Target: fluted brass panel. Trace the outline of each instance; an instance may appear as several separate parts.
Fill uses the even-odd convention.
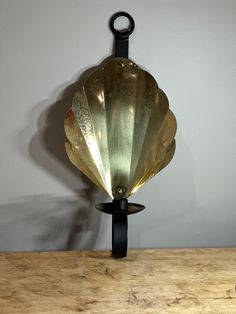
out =
[[[113,198],[119,198],[128,197],[170,162],[175,152],[175,146],[176,120],[173,114],[169,109],[168,99],[164,93],[158,86],[154,78],[147,72],[138,67],[135,63],[128,59],[122,58],[114,58],[104,66],[94,71],[87,79],[83,87],[76,92],[71,108],[67,113],[65,119],[65,130],[68,141],[65,148],[71,161],[100,188]]]

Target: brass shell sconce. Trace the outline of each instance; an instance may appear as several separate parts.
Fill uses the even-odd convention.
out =
[[[175,152],[175,146],[176,120],[174,114],[170,111],[167,97],[150,74],[141,68],[128,58],[128,51],[129,37],[132,33],[135,26],[133,18],[127,12],[117,12],[110,20],[110,27],[115,37],[115,57],[88,76],[84,85],[75,93],[71,107],[66,114],[65,121],[65,131],[67,139],[66,150],[71,162],[114,200],[110,203],[97,204],[95,208],[112,215],[112,253],[114,257],[124,257],[127,253],[127,215],[136,213],[144,209],[143,205],[128,202],[127,198],[136,191],[170,162]],[[122,15],[128,18],[130,23],[128,30],[120,31],[114,28],[115,20]]]

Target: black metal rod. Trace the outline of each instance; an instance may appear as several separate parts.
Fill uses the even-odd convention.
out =
[[[115,57],[117,58],[121,57],[124,58],[128,58],[129,56],[129,40],[127,39],[118,39],[117,37],[116,41],[115,52]]]
[[[114,198],[113,203],[114,212],[112,216],[112,256],[117,258],[121,258],[126,256],[127,254],[127,245],[128,239],[127,235],[128,227],[128,221],[127,217],[128,207],[128,200],[126,199],[115,199]]]
[[[112,217],[112,256],[116,258],[119,258],[126,257],[127,253],[127,248],[128,238],[127,234],[128,230],[128,219],[126,214],[118,213],[120,214],[113,214]]]

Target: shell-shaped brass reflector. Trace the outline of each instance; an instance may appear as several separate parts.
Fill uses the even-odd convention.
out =
[[[94,71],[87,79],[84,85],[75,94],[72,104],[65,117],[65,132],[67,137],[66,150],[71,162],[112,198],[126,198],[136,191],[148,180],[156,174],[170,162],[175,152],[175,146],[176,120],[173,114],[169,109],[168,99],[164,93],[158,86],[154,78],[147,72],[143,70],[130,60],[123,58],[114,58],[104,66]]]

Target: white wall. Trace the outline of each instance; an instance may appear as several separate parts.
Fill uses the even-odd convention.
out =
[[[129,247],[236,246],[236,105],[235,101],[236,65],[236,1],[154,0],[143,1],[131,0],[105,0],[101,1],[75,0],[0,0],[0,121],[1,125],[0,192],[0,250],[43,250],[73,248],[77,249],[107,248],[111,246],[111,218],[95,210],[93,205],[104,200],[105,196],[97,191],[69,162],[64,152],[63,117],[75,88],[71,86],[86,69],[98,64],[111,53],[113,37],[107,25],[109,17],[118,10],[128,11],[135,19],[136,29],[130,43],[130,57],[138,64],[145,67],[156,79],[169,98],[171,108],[177,117],[178,126],[176,155],[170,165],[142,188],[131,200],[146,205],[146,210],[129,218]]]

